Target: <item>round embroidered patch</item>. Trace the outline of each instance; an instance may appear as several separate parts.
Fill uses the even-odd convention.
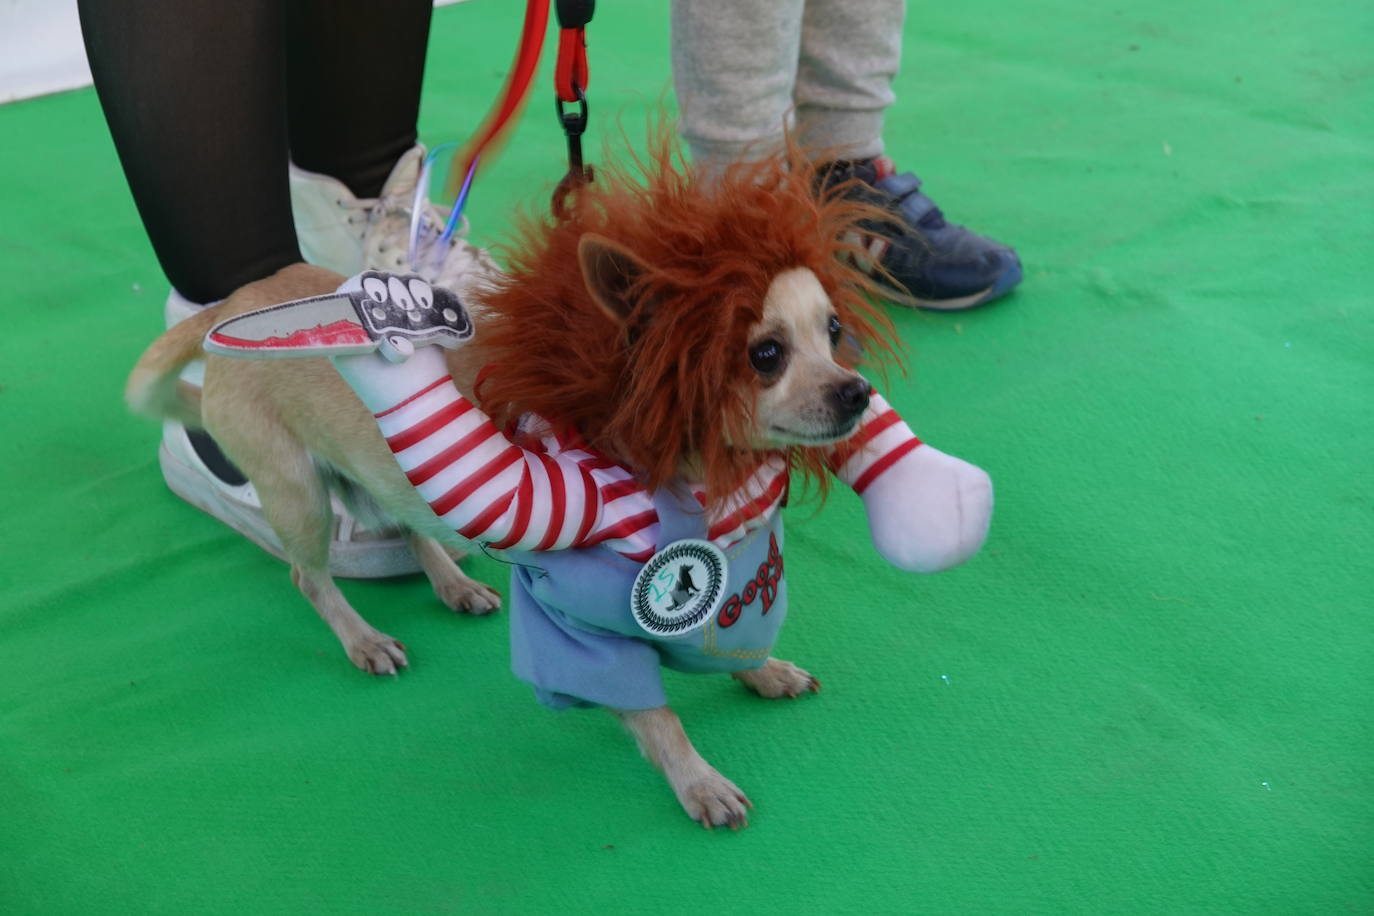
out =
[[[728,565],[724,552],[707,540],[685,539],[670,543],[651,557],[636,576],[631,597],[631,613],[642,628],[653,636],[678,636],[691,632],[706,623],[725,601],[724,589]]]

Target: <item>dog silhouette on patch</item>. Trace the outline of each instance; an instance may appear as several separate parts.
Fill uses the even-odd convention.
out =
[[[676,584],[670,594],[672,603],[667,610],[674,611],[681,607],[701,590],[693,582],[691,574],[691,564],[685,563],[680,566]]]

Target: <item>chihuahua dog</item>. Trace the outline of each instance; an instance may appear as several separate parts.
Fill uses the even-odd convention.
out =
[[[344,277],[306,264],[290,266],[172,328],[147,350],[130,376],[126,397],[134,410],[205,428],[252,481],[290,562],[293,581],[335,632],[352,662],[372,673],[394,673],[408,662],[401,643],[371,627],[346,601],[328,575],[329,491],[335,488],[360,517],[404,529],[439,598],[453,609],[484,614],[499,605],[495,592],[460,572],[450,554],[476,543],[504,552],[516,564],[512,582],[512,665],[549,706],[602,705],[614,711],[667,779],[687,814],[707,826],[747,824],[748,798],[697,753],[662,694],[657,666],[728,673],[764,697],[794,697],[820,686],[807,671],[767,654],[786,610],[779,509],[792,479],[824,483],[832,471],[869,499],[890,469],[927,461],[958,502],[958,543],[927,566],[953,565],[977,549],[986,530],[991,497],[983,472],[921,444],[855,369],[860,358],[890,357],[891,327],[872,303],[875,285],[854,266],[856,228],[879,215],[834,188],[824,191],[807,159],[794,150],[759,165],[736,167],[708,188],[676,165],[669,144],[660,142],[639,175],[604,168],[560,222],[526,222],[505,276],[469,297],[476,337],[457,351],[418,351],[409,365],[391,366],[374,354],[328,359],[239,360],[209,354],[200,396],[176,380],[212,327],[244,311],[339,290]],[[717,595],[691,633],[659,632],[629,613],[636,572],[675,545],[713,543],[731,572],[715,583]],[[675,611],[709,591],[702,567],[683,568],[676,554],[664,574],[668,606]],[[898,505],[903,525],[916,515]]]

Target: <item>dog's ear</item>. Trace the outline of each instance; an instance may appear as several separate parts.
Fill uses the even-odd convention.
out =
[[[636,304],[630,292],[637,280],[648,271],[646,266],[626,248],[602,236],[592,233],[583,233],[578,244],[578,257],[586,288],[596,302],[618,326],[625,326]]]

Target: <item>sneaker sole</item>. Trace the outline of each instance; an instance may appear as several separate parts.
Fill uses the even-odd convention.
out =
[[[953,312],[971,309],[1004,296],[1020,283],[1023,275],[1021,266],[1018,260],[999,276],[993,285],[980,291],[961,297],[939,300],[928,300],[917,298],[905,301],[894,300],[893,304],[911,307],[921,310],[939,312]]]
[[[258,510],[242,505],[207,485],[203,474],[179,459],[162,443],[159,447],[159,461],[165,481],[172,492],[188,503],[220,521],[278,559],[289,563],[278,537]],[[422,571],[405,538],[390,539],[350,543],[333,542],[330,546],[329,571],[333,577],[369,579],[409,575]]]
[[[916,307],[922,310],[944,312],[950,312],[968,310],[987,303],[1008,294],[1022,280],[1022,268],[1018,262],[1013,267],[1002,274],[995,284],[982,291],[960,298],[945,300],[916,300]]]

